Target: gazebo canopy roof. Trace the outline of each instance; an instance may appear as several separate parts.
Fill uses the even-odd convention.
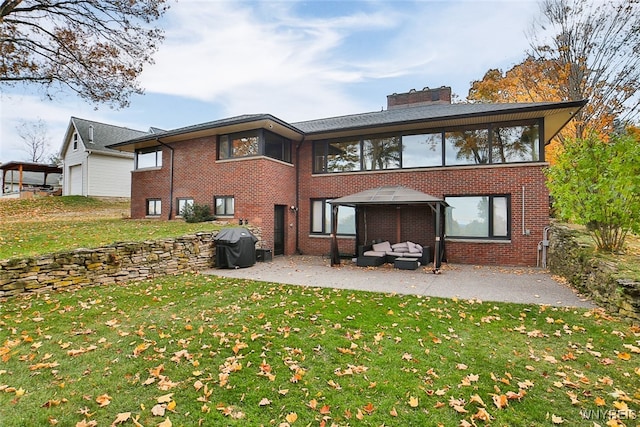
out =
[[[328,202],[333,205],[355,206],[362,205],[406,205],[427,204],[431,205],[440,204],[446,207],[446,202],[443,200],[425,193],[402,186],[383,186],[338,198]]]

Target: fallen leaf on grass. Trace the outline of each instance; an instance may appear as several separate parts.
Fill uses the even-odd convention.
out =
[[[258,404],[260,406],[267,406],[271,404],[271,400],[270,400],[267,398],[262,398]]]
[[[508,399],[506,395],[502,394],[503,395],[493,395],[493,401],[495,405],[498,409],[502,409],[507,406],[508,406]]]
[[[552,414],[551,419],[553,424],[560,424],[564,423],[564,419],[562,417]]]
[[[163,417],[165,414],[166,409],[164,404],[157,404],[153,406],[151,410],[151,413],[155,416]]]
[[[102,394],[104,395],[101,395],[96,398],[96,402],[98,403],[100,407],[104,407],[109,405],[111,402],[112,397],[107,394]]]
[[[131,416],[131,412],[123,412],[125,413],[121,413],[117,414],[116,419],[112,422],[111,426],[113,427],[117,424],[121,424],[129,420]]]
[[[417,397],[411,396],[409,399],[408,403],[410,407],[415,408],[419,406],[419,400]]]
[[[286,421],[292,424],[296,421],[298,417],[297,414],[298,413],[292,412],[285,416]]]

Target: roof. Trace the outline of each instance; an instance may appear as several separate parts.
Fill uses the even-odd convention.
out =
[[[123,156],[123,152],[106,147],[112,144],[150,134],[147,132],[131,129],[124,127],[106,124],[98,122],[75,117],[71,117],[70,125],[65,136],[61,152],[64,153],[69,143],[74,130],[78,132],[80,139],[87,150],[112,155]],[[91,138],[90,128],[93,127],[93,138]]]
[[[442,204],[447,204],[443,200],[425,193],[402,186],[385,186],[367,190],[361,192],[331,200],[329,203],[333,205],[345,205],[349,206],[364,205],[389,205]]]
[[[503,122],[545,118],[545,142],[549,142],[588,101],[584,100],[580,101],[524,103],[497,103],[485,104],[481,103],[467,104],[431,104],[415,106],[399,107],[380,111],[320,119],[294,123],[292,124],[308,136],[325,134],[334,136],[360,133],[364,130],[373,131],[421,129],[476,125],[491,122]]]
[[[448,127],[469,126],[484,124],[491,122],[503,122],[544,119],[544,140],[547,144],[573,117],[587,102],[587,100],[575,101],[527,103],[467,104],[437,104],[400,107],[380,111],[319,119],[293,123],[287,123],[270,114],[247,114],[161,132],[147,134],[112,144],[110,148],[133,152],[136,149],[159,145],[159,140],[166,143],[207,136],[217,135],[261,128],[268,129],[293,140],[302,141],[307,137],[318,138],[335,138],[361,135],[363,133],[407,132]]]
[[[110,145],[111,148],[127,151],[133,151],[134,149],[147,147],[153,145],[158,145],[157,140],[161,138],[162,142],[171,142],[188,138],[194,138],[256,129],[261,128],[269,129],[293,139],[301,139],[302,133],[290,124],[270,114],[247,114],[241,115],[165,131],[155,128],[153,133],[144,135],[118,143]]]
[[[31,172],[52,173],[56,173],[61,174],[63,169],[56,165],[50,164],[29,162],[11,161],[9,162],[0,164],[0,170],[6,171],[11,170],[19,170],[21,169],[26,172]]]

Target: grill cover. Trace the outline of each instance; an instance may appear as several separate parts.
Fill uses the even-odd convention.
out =
[[[248,229],[240,227],[232,228],[222,229],[214,239],[216,247],[216,266],[219,268],[243,268],[253,266],[256,262],[256,254],[255,245],[258,240]]]

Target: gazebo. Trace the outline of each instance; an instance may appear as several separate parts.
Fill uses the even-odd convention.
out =
[[[338,214],[340,206],[350,206],[355,208],[357,216],[358,210],[370,206],[429,206],[435,218],[435,235],[433,269],[434,273],[439,272],[442,261],[444,249],[444,235],[443,220],[444,208],[448,205],[444,200],[403,186],[384,186],[337,198],[329,202],[332,207],[331,240],[331,266],[340,265],[340,259],[337,240]],[[402,224],[398,215],[396,226],[399,235]],[[357,226],[356,228],[356,242],[360,241]]]

